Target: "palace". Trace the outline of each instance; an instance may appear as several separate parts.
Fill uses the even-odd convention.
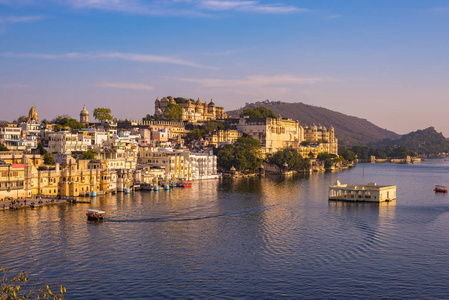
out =
[[[185,121],[194,123],[201,122],[206,122],[210,120],[221,119],[227,118],[227,115],[224,111],[224,107],[217,107],[214,103],[212,99],[209,104],[206,102],[203,103],[199,98],[196,102],[192,99],[183,101],[177,101],[171,97],[164,97],[160,101],[158,97],[155,101],[155,116],[160,120],[165,120],[164,112],[168,105],[173,104],[179,105],[182,109],[182,113],[181,117],[179,121]]]

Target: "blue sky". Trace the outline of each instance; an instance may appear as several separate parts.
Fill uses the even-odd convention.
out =
[[[114,116],[121,118],[140,119],[148,113],[154,114],[154,98],[171,95],[211,100],[228,110],[241,107],[247,102],[268,100],[308,103],[364,118],[380,126],[402,134],[431,126],[449,136],[449,123],[447,119],[449,88],[449,3],[445,1],[359,0],[308,1],[228,0],[0,0],[0,120],[12,120],[25,114],[35,101],[39,117],[49,119],[66,113],[77,119],[84,104],[90,112],[96,107],[110,107]]]

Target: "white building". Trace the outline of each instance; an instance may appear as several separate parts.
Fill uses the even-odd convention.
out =
[[[88,150],[92,143],[91,140],[93,139],[89,136],[86,136],[81,133],[77,134],[73,134],[69,132],[62,132],[58,133],[50,134],[50,140],[49,138],[48,148],[50,153],[69,154],[73,152],[78,151],[83,152]]]
[[[0,125],[0,143],[3,144],[9,148],[15,147],[18,141],[21,140],[22,136],[22,129],[18,127],[10,127],[6,125],[2,125],[1,127]]]
[[[379,202],[396,200],[396,186],[393,185],[389,186],[380,186],[375,183],[369,183],[365,185],[342,184],[337,180],[336,185],[329,187],[329,200],[353,201],[360,202]]]
[[[213,179],[219,177],[217,170],[217,156],[207,153],[194,153],[184,152],[185,157],[191,166],[191,176],[192,180]]]

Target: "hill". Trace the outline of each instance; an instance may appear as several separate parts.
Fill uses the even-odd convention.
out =
[[[230,117],[238,117],[243,109],[250,108],[265,107],[271,110],[277,115],[299,121],[300,125],[305,126],[310,126],[314,124],[328,127],[333,126],[335,129],[335,133],[339,141],[339,145],[351,146],[356,145],[364,145],[381,141],[387,139],[394,140],[400,138],[401,136],[391,131],[381,128],[366,120],[357,117],[351,116],[324,108],[300,103],[289,103],[278,101],[267,101],[246,104],[244,107],[237,110],[226,112]]]
[[[430,127],[422,130],[418,130],[402,136],[400,139],[394,140],[385,140],[370,144],[369,146],[375,148],[384,148],[387,146],[405,146],[411,151],[418,153],[420,155],[436,155],[443,152],[449,152],[449,141],[444,137],[442,133],[437,132],[434,127]]]

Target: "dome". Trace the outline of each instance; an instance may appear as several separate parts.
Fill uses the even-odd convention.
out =
[[[160,101],[158,97],[157,98],[155,101],[155,103],[158,103],[156,104],[160,103]]]
[[[163,97],[161,101],[161,103],[163,103],[168,104],[169,102],[169,100],[165,97]]]
[[[172,97],[169,101],[170,104],[176,104],[176,102]]]
[[[211,106],[215,107],[215,105],[213,101],[213,100],[212,98],[209,104],[209,106]]]
[[[29,111],[29,114],[27,119],[27,123],[29,123],[33,120],[36,124],[38,121],[38,117],[37,113],[35,109],[35,106],[32,106]]]
[[[195,104],[200,105],[202,105],[202,102],[199,97]]]
[[[83,110],[80,112],[81,117],[82,116],[89,116],[89,113],[86,108],[84,104]]]

